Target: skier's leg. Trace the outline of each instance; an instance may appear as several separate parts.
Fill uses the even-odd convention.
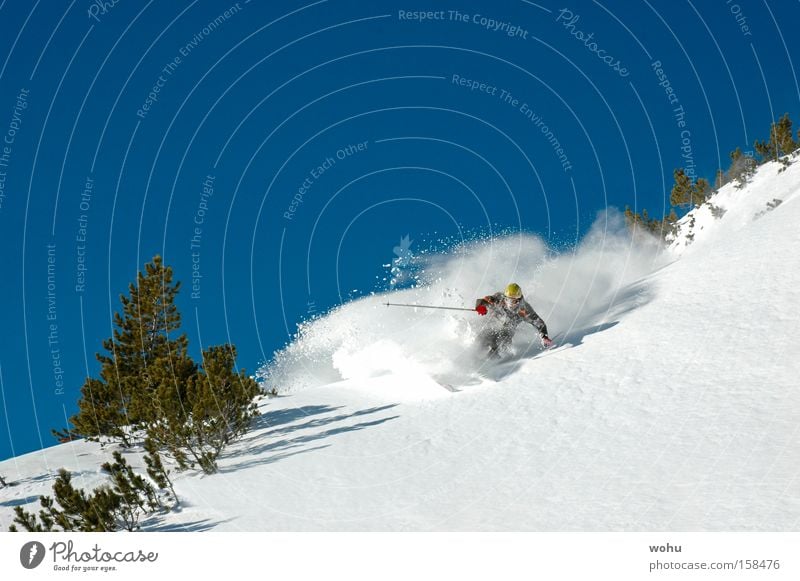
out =
[[[483,348],[488,350],[488,355],[491,357],[498,357],[499,338],[497,331],[495,330],[485,329],[478,337],[479,342]]]
[[[514,328],[503,328],[497,335],[497,351],[504,351],[510,348],[512,341],[514,332]]]
[[[500,358],[500,351],[499,336],[496,334],[492,334],[492,340],[489,347],[488,356],[491,358]]]

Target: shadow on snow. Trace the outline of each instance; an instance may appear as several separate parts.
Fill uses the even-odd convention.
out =
[[[272,411],[264,413],[255,420],[252,429],[253,435],[240,442],[237,450],[225,456],[229,459],[248,457],[245,461],[235,462],[220,469],[222,473],[233,472],[242,468],[273,463],[294,455],[326,448],[329,444],[308,447],[308,444],[341,434],[360,430],[381,424],[400,416],[387,416],[356,423],[347,423],[355,419],[386,411],[396,406],[397,403],[363,409],[350,413],[337,413],[333,415],[327,415],[341,410],[344,406],[313,405]]]

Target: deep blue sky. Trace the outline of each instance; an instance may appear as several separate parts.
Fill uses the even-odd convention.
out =
[[[185,285],[179,301],[194,355],[203,346],[230,341],[238,346],[240,365],[252,371],[288,340],[298,321],[375,288],[403,235],[410,235],[412,253],[440,237],[457,239],[465,232],[511,228],[539,233],[554,245],[575,243],[603,207],[630,205],[661,215],[667,208],[673,168],[692,163],[701,177],[727,166],[728,151],[765,136],[772,119],[787,111],[798,119],[800,92],[792,63],[800,63],[798,2],[572,1],[566,5],[516,0],[499,2],[227,1],[120,1],[102,10],[91,0],[0,0],[0,140],[0,193],[0,370],[4,406],[0,415],[0,459],[54,444],[49,429],[63,427],[74,410],[83,379],[98,372],[94,354],[111,332],[111,314],[139,268],[156,253],[162,253]],[[409,14],[424,9],[440,11],[421,23]],[[678,127],[675,108],[683,107],[685,127]],[[193,263],[201,277],[192,298]],[[665,75],[674,94],[672,105],[663,86]],[[472,91],[460,79],[477,82]]]

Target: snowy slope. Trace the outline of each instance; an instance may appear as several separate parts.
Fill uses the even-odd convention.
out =
[[[602,216],[591,235],[575,251],[554,257],[534,237],[514,237],[466,246],[428,266],[434,277],[425,288],[391,293],[391,301],[463,305],[516,279],[565,349],[538,355],[534,333],[523,329],[514,344],[519,360],[498,368],[483,367],[471,343],[482,321],[472,314],[384,308],[387,295],[356,301],[305,327],[262,378],[286,395],[264,401],[256,427],[221,460],[222,473],[213,476],[179,475],[175,485],[184,502],[180,512],[147,522],[151,530],[797,530],[800,519],[800,349],[797,344],[800,267],[800,163],[779,174],[777,164],[764,165],[745,191],[725,186],[713,201],[727,212],[714,220],[706,207],[695,211],[693,244],[686,245],[690,216],[669,251],[658,254],[619,235],[619,216]],[[0,530],[11,522],[11,508],[49,492],[55,468],[66,466],[87,487],[103,482],[97,467],[109,454],[94,444],[78,441],[0,463],[0,473],[16,485],[0,490]],[[441,388],[437,380],[462,386],[456,394]],[[774,197],[783,201],[774,210],[766,211]]]

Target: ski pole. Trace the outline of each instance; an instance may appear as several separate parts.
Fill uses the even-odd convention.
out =
[[[404,304],[390,303],[388,302],[383,304],[386,306],[391,306],[410,307],[419,308],[438,309],[447,310],[470,311],[474,313],[475,309],[464,308],[454,307],[438,306],[424,305],[408,304]]]

